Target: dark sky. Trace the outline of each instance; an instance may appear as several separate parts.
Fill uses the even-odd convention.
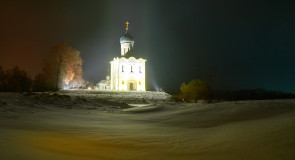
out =
[[[135,56],[147,59],[147,85],[153,88],[160,87],[167,91],[176,91],[182,82],[188,82],[192,79],[199,78],[210,83],[213,89],[241,89],[262,88],[270,90],[278,90],[295,93],[295,5],[288,1],[269,1],[205,0],[201,1],[193,0],[150,0],[142,1],[122,0],[114,1],[110,0],[100,1],[81,0],[77,1],[72,0],[66,1],[27,1],[1,2],[0,9],[0,64],[6,68],[17,65],[29,72],[32,77],[42,71],[43,61],[49,54],[50,50],[54,45],[64,42],[79,50],[84,61],[83,67],[85,80],[98,81],[105,78],[110,61],[115,57],[120,56],[120,46],[119,39],[125,32],[124,22],[129,20],[129,33],[135,37]]]

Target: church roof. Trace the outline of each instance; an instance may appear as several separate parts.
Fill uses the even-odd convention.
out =
[[[106,84],[110,83],[109,80],[101,80],[98,84],[102,83]]]
[[[120,39],[120,43],[134,43],[134,39],[127,31]]]

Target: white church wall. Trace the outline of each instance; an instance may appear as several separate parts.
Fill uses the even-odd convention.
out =
[[[133,48],[133,44],[127,43],[121,43],[121,56],[124,56],[129,50]]]
[[[131,57],[127,59],[124,57],[120,57],[122,58],[114,58],[114,59],[111,63],[111,86],[112,90],[115,90],[126,91],[130,89],[130,85],[133,85],[134,90],[139,91],[145,91],[145,61],[147,60],[141,59],[137,59],[133,57]]]

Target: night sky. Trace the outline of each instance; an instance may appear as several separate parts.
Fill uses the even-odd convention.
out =
[[[12,1],[1,2],[0,9],[0,65],[9,68],[16,65],[25,70],[33,77],[38,73],[42,71],[43,61],[49,54],[50,50],[54,45],[64,42],[80,51],[84,63],[83,68],[85,80],[99,81],[105,78],[110,61],[115,57],[120,56],[120,46],[119,39],[125,32],[124,22],[130,21],[129,32],[135,39],[134,57],[147,59],[146,67],[147,86],[153,88],[161,88],[165,91],[172,92],[177,90],[182,82],[188,82],[193,79],[199,78],[208,82],[213,89],[225,89],[229,90],[261,88],[295,93],[295,4],[290,1],[264,1],[210,0],[197,1],[179,0],[152,0],[140,1],[122,0],[114,1],[110,0],[100,1],[73,1],[60,1]]]

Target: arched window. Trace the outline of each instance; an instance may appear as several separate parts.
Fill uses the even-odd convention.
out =
[[[122,72],[124,72],[124,66],[122,64]]]
[[[141,66],[139,66],[139,73],[143,73],[141,71]]]
[[[133,72],[133,69],[131,65],[131,72]]]

